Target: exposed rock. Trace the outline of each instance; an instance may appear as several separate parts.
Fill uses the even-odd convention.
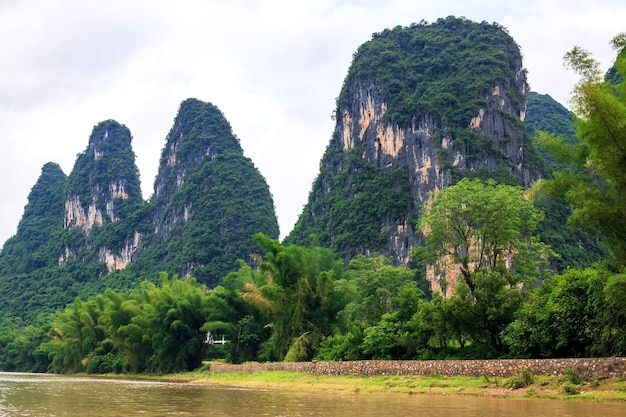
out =
[[[139,232],[135,232],[133,239],[127,242],[119,253],[113,253],[111,250],[104,247],[100,248],[98,255],[101,262],[104,262],[109,273],[111,271],[125,269],[132,260],[140,247],[142,236]]]
[[[127,217],[144,204],[141,194],[138,172],[135,162],[135,156],[131,146],[132,137],[129,130],[124,126],[112,120],[107,120],[95,126],[90,137],[88,146],[84,153],[78,155],[75,165],[68,179],[68,185],[65,198],[65,208],[63,225],[66,230],[79,230],[86,239],[74,248],[75,243],[65,247],[59,258],[60,265],[81,252],[85,258],[105,262],[110,270],[124,268],[139,248],[140,240],[137,233],[125,243],[115,242],[115,246],[121,248],[121,252],[114,248],[100,247],[98,254],[92,255],[85,252],[92,247],[102,233],[117,234],[117,228],[125,228],[133,230],[135,226],[126,224]],[[109,224],[114,224],[106,232],[102,229]]]

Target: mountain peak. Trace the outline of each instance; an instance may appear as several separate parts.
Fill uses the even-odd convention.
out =
[[[287,242],[310,245],[310,235],[324,246],[330,247],[348,259],[359,253],[382,253],[400,263],[408,263],[410,248],[419,242],[415,227],[422,205],[433,192],[454,183],[464,176],[495,177],[500,181],[528,186],[542,175],[535,163],[539,157],[525,132],[523,123],[528,87],[519,47],[505,30],[497,24],[476,23],[463,18],[448,17],[429,24],[424,22],[406,27],[398,26],[373,35],[372,39],[359,47],[355,54],[337,101],[335,130],[322,161],[320,173],[314,184],[307,204]]]

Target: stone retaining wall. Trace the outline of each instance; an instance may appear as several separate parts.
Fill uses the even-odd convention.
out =
[[[386,375],[404,375],[489,376],[509,377],[519,370],[526,369],[534,375],[558,375],[569,369],[576,369],[581,376],[603,378],[626,376],[626,358],[618,357],[613,358],[551,359],[487,360],[443,360],[421,361],[374,361],[370,360],[360,361],[334,362],[290,362],[234,365],[215,362],[211,363],[211,371],[220,372],[246,372],[250,373],[275,370],[303,372],[315,375],[361,375],[365,376]]]

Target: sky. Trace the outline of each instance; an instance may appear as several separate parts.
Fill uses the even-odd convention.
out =
[[[626,3],[622,0],[531,0],[519,1],[491,0],[107,0],[0,0],[0,245],[14,235],[31,190],[46,162],[57,162],[68,176],[78,155],[86,149],[93,126],[110,118],[129,127],[145,200],[151,197],[161,152],[181,101],[191,97],[210,102],[222,111],[239,138],[244,151],[265,178],[272,192],[282,238],[289,233],[304,207],[335,125],[331,117],[354,52],[376,32],[421,21],[433,22],[451,15],[477,21],[496,22],[505,27],[521,48],[531,90],[549,95],[566,106],[578,77],[563,65],[562,56],[575,45],[590,51],[605,71],[616,58],[609,41],[625,29]]]

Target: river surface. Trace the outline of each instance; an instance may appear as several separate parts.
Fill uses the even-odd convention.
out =
[[[82,416],[237,416],[242,417],[253,416],[292,417],[299,416],[368,417],[439,416],[452,417],[479,416],[483,417],[550,416],[586,417],[590,416],[621,417],[626,416],[626,404],[596,404],[533,399],[521,400],[461,396],[349,393],[297,392],[273,390],[231,388],[218,386],[193,384],[46,375],[36,374],[0,373],[0,417],[27,416]]]

